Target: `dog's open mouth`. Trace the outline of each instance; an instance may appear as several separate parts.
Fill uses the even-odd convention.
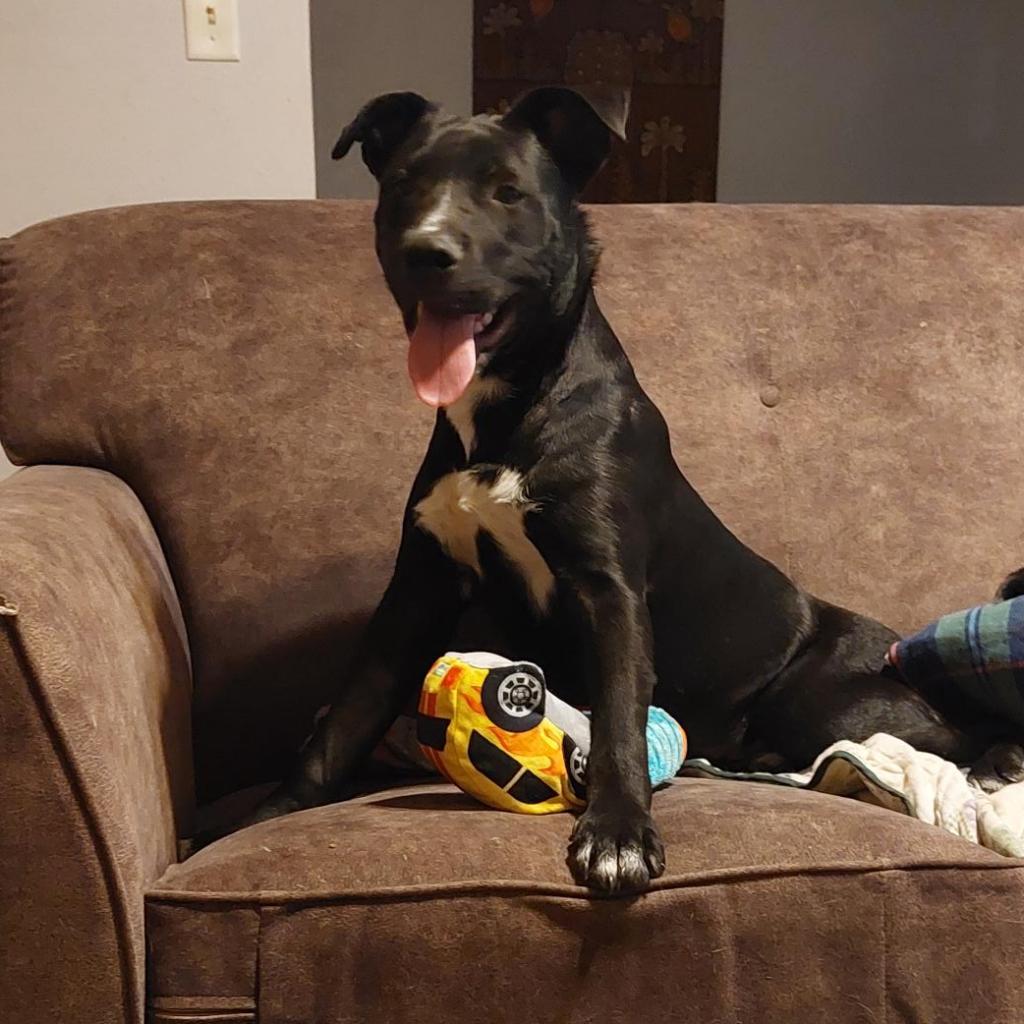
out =
[[[435,312],[422,304],[418,308],[416,325],[409,334],[408,369],[416,394],[423,402],[435,408],[451,405],[463,394],[473,379],[479,355],[493,347],[506,329],[509,318],[505,307],[482,313],[448,314]]]

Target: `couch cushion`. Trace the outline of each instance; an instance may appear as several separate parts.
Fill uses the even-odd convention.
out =
[[[440,783],[387,791],[262,824],[226,838],[170,870],[147,897],[150,1001],[158,1021],[218,1009],[264,1024],[517,1020],[532,1022],[697,1020],[877,1022],[883,1020],[1011,1020],[1024,998],[1019,962],[1019,909],[1024,898],[1024,862],[1008,860],[916,821],[853,800],[725,781],[677,780],[655,795],[655,811],[668,848],[668,868],[651,893],[636,901],[594,899],[570,883],[564,861],[570,816],[526,817],[485,809]],[[951,966],[950,954],[975,949],[969,985]]]
[[[30,228],[0,247],[0,438],[16,462],[69,462],[111,470],[139,493],[158,529],[183,600],[194,658],[197,780],[202,800],[283,773],[317,708],[338,684],[355,638],[390,573],[405,495],[430,429],[431,413],[415,401],[405,373],[404,333],[373,256],[371,204],[339,202],[230,202],[144,206],[77,215]],[[1024,209],[653,205],[595,207],[591,216],[604,248],[599,300],[670,424],[677,458],[699,491],[740,536],[823,596],[877,615],[899,629],[990,596],[998,578],[1022,558],[1018,480],[1024,424]]]

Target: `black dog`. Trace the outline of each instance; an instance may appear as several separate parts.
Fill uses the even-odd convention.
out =
[[[644,729],[651,697],[685,723],[693,753],[732,768],[802,768],[833,741],[885,731],[958,762],[974,760],[1007,735],[939,694],[916,693],[882,670],[882,656],[895,635],[883,625],[812,597],[736,539],[689,486],[674,462],[664,421],[643,390],[593,295],[596,250],[575,197],[608,155],[612,132],[622,135],[625,116],[566,88],[542,88],[527,95],[504,116],[453,117],[412,93],[388,94],[370,102],[344,131],[332,154],[342,158],[356,141],[381,188],[375,219],[378,257],[410,336],[409,369],[418,395],[440,411],[422,466],[411,488],[395,571],[336,702],[316,728],[291,778],[257,811],[256,820],[330,801],[347,774],[371,749],[415,691],[430,661],[445,651],[466,605],[480,602],[510,629],[509,654],[538,661],[561,696],[594,709],[587,808],[576,821],[568,859],[576,880],[604,891],[639,891],[664,870],[664,849],[651,818]],[[1024,750],[1003,743],[982,762],[992,779],[1020,776]],[[740,638],[729,625],[740,607],[746,624]]]

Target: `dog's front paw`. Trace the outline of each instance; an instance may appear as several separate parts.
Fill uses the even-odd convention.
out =
[[[570,840],[568,860],[573,876],[578,883],[608,894],[628,894],[642,892],[648,888],[651,881],[663,873],[665,865],[664,846],[648,812],[596,808],[591,806],[578,818]]]

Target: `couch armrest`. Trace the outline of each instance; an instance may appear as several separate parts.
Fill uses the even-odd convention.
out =
[[[175,859],[177,836],[188,834],[194,809],[190,730],[191,679],[187,642],[178,601],[153,526],[132,491],[116,477],[96,470],[41,466],[22,470],[0,483],[0,1003],[3,1019],[31,1024],[61,1020],[142,1024],[145,964],[142,892]]]

